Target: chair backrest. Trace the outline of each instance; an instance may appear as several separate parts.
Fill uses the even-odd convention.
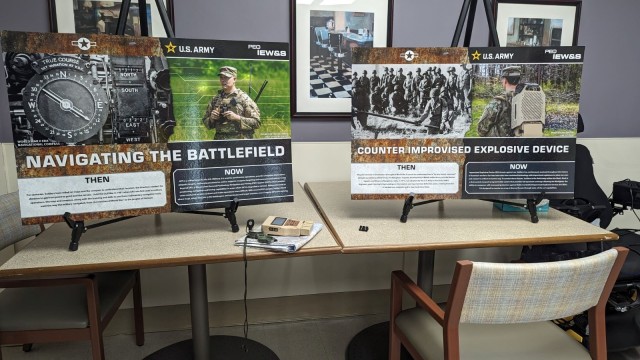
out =
[[[342,52],[341,46],[342,38],[342,34],[338,33],[329,33],[329,42],[330,46],[338,49],[338,52]]]
[[[323,41],[327,41],[329,38],[329,34],[328,29],[324,28],[321,28],[320,34]]]
[[[41,232],[41,227],[38,225],[29,225],[23,226],[21,220],[18,191],[6,194],[0,195],[0,250],[19,241],[28,238]]]
[[[557,319],[577,314],[595,306],[600,301],[606,283],[612,273],[612,268],[618,256],[618,249],[611,249],[599,254],[583,258],[564,261],[540,263],[515,263],[505,264],[474,262],[458,262],[455,276],[463,278],[454,279],[449,304],[462,304],[462,309],[447,311],[447,315],[460,316],[459,323],[499,324],[533,322]],[[470,275],[460,268],[471,265]],[[468,275],[468,283],[465,290],[466,279]],[[457,276],[461,273],[466,275]]]
[[[323,27],[315,27],[315,31],[316,37],[318,42],[322,42],[322,36],[321,34]]]

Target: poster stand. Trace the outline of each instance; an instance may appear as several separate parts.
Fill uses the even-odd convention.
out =
[[[83,233],[90,229],[114,223],[130,219],[137,216],[129,216],[117,218],[94,224],[86,226],[83,220],[77,221],[71,219],[71,213],[65,211],[63,217],[68,226],[72,229],[71,240],[69,247],[69,251],[74,251],[78,250],[80,238]]]
[[[229,222],[234,233],[239,232],[239,226],[237,222],[236,216],[235,214],[239,206],[239,202],[237,198],[230,202],[228,207],[226,207],[224,212],[203,211],[199,210],[195,211],[187,211],[187,213],[203,215],[208,215],[221,216],[227,218]]]
[[[469,48],[478,0],[464,0],[451,44],[452,48],[458,46],[464,25],[466,19],[466,28],[463,46]],[[543,199],[545,193],[540,193],[536,197],[527,199],[527,204],[516,203],[502,200],[484,199],[482,200],[523,208],[529,211],[532,223],[537,223],[539,220],[536,207]],[[497,33],[494,17],[492,11],[492,4],[491,0],[483,0],[484,4],[485,12],[490,34],[490,43],[492,47],[499,47],[500,45]],[[443,199],[428,200],[414,203],[414,194],[410,194],[405,200],[400,221],[406,224],[409,213],[413,207],[426,204],[443,201]]]

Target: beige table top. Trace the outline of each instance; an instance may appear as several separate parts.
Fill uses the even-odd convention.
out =
[[[306,183],[305,188],[319,209],[338,242],[342,244],[344,253],[408,251],[522,245],[550,244],[610,240],[618,239],[617,235],[553,209],[539,213],[539,223],[531,223],[529,212],[503,212],[493,207],[493,203],[477,200],[449,200],[414,207],[410,212],[407,223],[400,223],[403,205],[402,200],[350,200],[350,182],[325,182],[323,183]],[[367,232],[358,231],[361,224],[370,227]]]
[[[77,252],[68,251],[71,229],[64,223],[54,224],[0,267],[0,277],[39,276],[69,274],[143,268],[239,261],[243,260],[242,247],[234,246],[234,241],[242,236],[247,219],[254,218],[259,225],[269,214],[299,219],[321,221],[321,217],[300,185],[294,184],[294,202],[258,205],[244,207],[240,206],[236,214],[240,232],[232,233],[227,219],[217,216],[173,213],[143,216],[89,230],[83,234]],[[247,248],[247,259],[252,260],[297,256],[340,253],[341,249],[326,227],[296,253],[280,253],[257,249]]]

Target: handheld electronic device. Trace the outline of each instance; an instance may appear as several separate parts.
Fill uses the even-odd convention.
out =
[[[313,223],[313,221],[304,220],[304,221],[286,218],[284,217],[270,216],[262,223],[262,231],[266,234],[284,236],[306,236],[310,234]]]

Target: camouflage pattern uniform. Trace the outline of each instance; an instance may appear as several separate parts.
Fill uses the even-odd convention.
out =
[[[494,97],[485,108],[477,127],[478,135],[484,137],[509,137],[514,135],[511,126],[511,106],[514,93],[505,86],[505,92]],[[515,84],[520,80],[521,70],[520,66],[510,66],[502,69],[501,74],[501,79],[506,78],[506,83]]]
[[[226,94],[222,89],[218,93],[211,101],[208,106],[202,121],[207,128],[216,130],[214,140],[237,139],[252,139],[254,135],[255,129],[260,128],[260,110],[253,100],[243,90],[237,89],[229,94]],[[241,117],[240,122],[227,120],[221,113],[218,119],[213,118],[212,111],[216,109],[219,110],[226,106],[231,111]]]
[[[479,136],[486,137],[508,137],[512,136],[511,121],[511,103],[513,95],[513,92],[505,92],[502,94],[494,97],[485,108],[483,113],[478,123],[477,131]]]

